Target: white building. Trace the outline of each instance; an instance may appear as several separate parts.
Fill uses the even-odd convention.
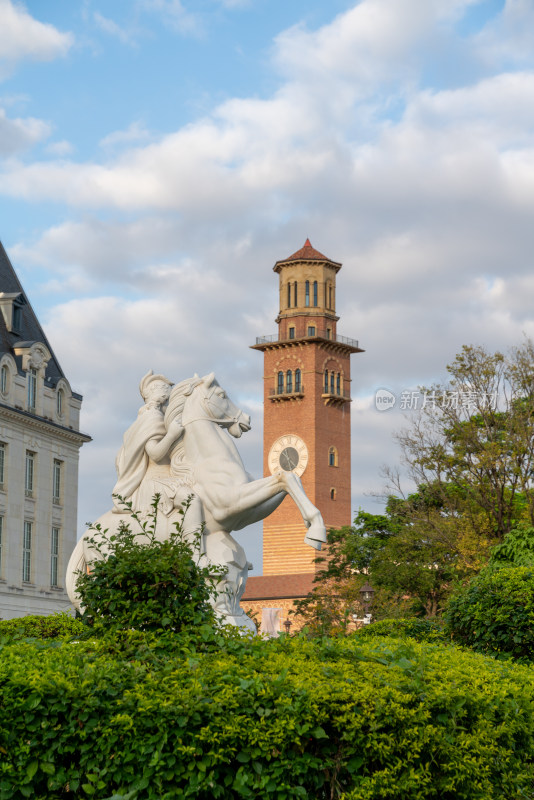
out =
[[[31,614],[46,614],[71,608],[64,586],[66,566],[76,543],[79,448],[91,438],[79,432],[79,417],[82,397],[72,391],[3,248],[0,243],[0,618],[6,619]]]

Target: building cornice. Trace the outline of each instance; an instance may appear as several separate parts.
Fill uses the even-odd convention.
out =
[[[61,425],[50,420],[30,413],[21,409],[16,408],[0,403],[0,419],[4,418],[11,421],[18,421],[26,427],[34,430],[53,434],[79,446],[93,440],[90,436],[79,431]]]

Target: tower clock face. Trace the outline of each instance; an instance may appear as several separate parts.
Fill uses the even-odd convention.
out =
[[[305,443],[299,436],[292,434],[287,434],[274,442],[270,449],[268,459],[268,466],[272,475],[281,469],[285,471],[291,471],[301,476],[306,468],[308,461],[308,451]]]

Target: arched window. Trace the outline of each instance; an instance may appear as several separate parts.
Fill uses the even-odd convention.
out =
[[[302,370],[299,369],[295,370],[295,392],[300,392],[301,390],[301,371]]]
[[[291,306],[291,285],[288,281],[287,288],[287,305],[289,309]]]
[[[338,466],[338,456],[337,449],[333,446],[329,447],[328,460],[329,466],[336,467]]]
[[[313,303],[314,307],[318,307],[318,282],[314,280],[313,287]]]
[[[64,391],[60,388],[57,393],[56,404],[56,409],[58,417],[62,417],[64,410]]]
[[[328,370],[325,370],[324,375],[324,393],[327,394],[328,392]]]
[[[336,490],[335,488],[331,488],[330,491],[330,499],[332,500],[336,500]]]
[[[292,385],[292,371],[288,369],[286,376],[286,391],[291,394],[293,390]]]
[[[8,393],[9,383],[9,372],[7,367],[4,363],[1,368],[0,373],[0,391],[4,394]]]
[[[277,393],[281,395],[284,391],[284,374],[282,371],[278,372],[278,380]]]
[[[335,380],[334,376],[334,372],[331,372],[330,377],[330,393],[333,394],[334,394],[334,380]]]
[[[336,391],[337,395],[340,395],[341,393],[341,378],[340,373],[337,373],[336,380]]]
[[[328,288],[328,308],[331,309],[332,309],[332,288],[331,284]]]
[[[305,306],[309,308],[310,302],[310,282],[307,280],[305,283]]]
[[[295,280],[294,287],[294,307],[297,307],[298,305],[298,296],[297,283]]]

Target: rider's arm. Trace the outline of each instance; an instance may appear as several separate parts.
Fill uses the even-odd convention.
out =
[[[153,438],[148,440],[145,446],[146,451],[149,457],[154,461],[158,462],[167,455],[172,446],[180,437],[183,433],[184,429],[176,419],[170,424],[168,432],[161,439]]]

